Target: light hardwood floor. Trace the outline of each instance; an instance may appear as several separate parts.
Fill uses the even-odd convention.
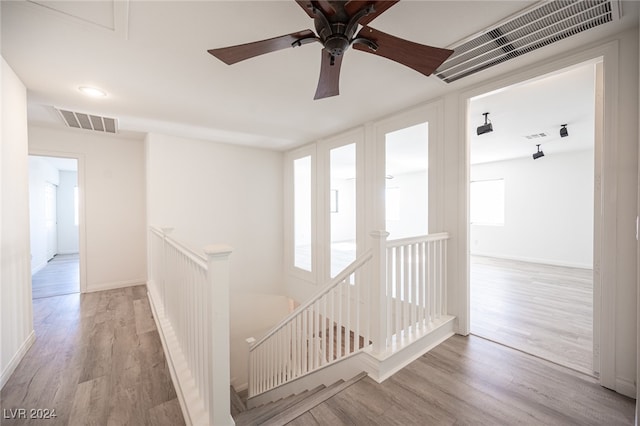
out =
[[[471,256],[470,266],[471,286],[471,332],[478,335],[588,374],[593,374],[593,270],[546,265],[476,256]]]
[[[454,336],[449,339],[379,385],[368,377],[358,382],[295,419],[290,425],[513,425],[632,425],[634,420],[635,401],[599,386],[594,378],[475,336]]]
[[[0,393],[0,404],[3,410],[2,425],[164,425],[171,426],[184,424],[183,419],[147,298],[145,285],[95,293],[65,295],[34,300],[34,323],[36,341]],[[35,419],[7,419],[7,413],[20,409],[55,409],[56,418],[47,421]]]
[[[32,276],[32,299],[75,293],[80,292],[79,279],[79,254],[68,254],[66,255],[56,255],[53,259],[49,261],[45,267]]]

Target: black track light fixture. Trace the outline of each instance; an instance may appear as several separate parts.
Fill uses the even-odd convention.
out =
[[[568,135],[567,124],[562,124],[561,127],[560,132],[559,132],[561,137],[567,137]]]
[[[488,119],[488,117],[489,113],[487,112],[483,113],[484,117],[485,120],[484,125],[477,127],[477,135],[480,135],[494,131],[493,130],[492,124]]]
[[[545,155],[543,151],[540,150],[540,144],[537,144],[537,152],[533,153],[532,157],[533,157],[534,161],[535,160],[539,158],[544,156]]]

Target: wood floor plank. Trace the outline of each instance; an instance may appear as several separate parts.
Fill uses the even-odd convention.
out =
[[[588,269],[574,268],[476,256],[470,257],[471,320],[471,333],[481,336],[588,374],[593,374],[593,271]]]
[[[80,292],[79,279],[79,254],[66,254],[64,255],[56,255],[53,259],[48,262],[46,266],[32,276],[32,298],[36,299]]]
[[[178,425],[184,424],[183,415],[177,398],[174,398],[156,406],[150,409],[149,410],[149,418],[151,426]]]
[[[451,425],[457,424],[490,425],[632,425],[634,421],[635,401],[599,386],[595,378],[475,336],[453,336],[381,384],[376,383],[369,378],[363,379],[288,424],[295,425],[312,425],[321,424],[344,425]]]
[[[153,317],[149,304],[145,299],[139,299],[133,301],[134,312],[136,331],[139,335],[156,329],[155,323]]]
[[[37,339],[0,393],[2,409],[33,408],[56,409],[56,419],[48,424],[75,425],[97,424],[102,425],[180,425],[184,423],[157,330],[148,324],[150,312],[144,286],[86,294],[74,294],[34,300],[34,326]],[[41,419],[2,419],[2,425],[19,425],[44,424]]]
[[[109,377],[104,376],[81,383],[77,387],[73,401],[71,411],[69,418],[69,425],[93,425],[100,425],[104,424],[104,419],[106,415],[109,403]]]

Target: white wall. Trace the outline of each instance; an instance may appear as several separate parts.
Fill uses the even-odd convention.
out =
[[[472,254],[575,267],[592,268],[593,260],[594,161],[594,150],[565,153],[549,153],[544,157],[534,160],[530,157],[471,166],[470,176],[472,181],[504,178],[505,190],[505,226],[487,226],[472,224],[470,230],[470,250]]]
[[[225,243],[234,247],[230,259],[230,341],[231,381],[234,386],[243,388],[247,381],[248,348],[245,339],[261,335],[288,313],[287,300],[281,296],[283,289],[282,275],[283,193],[283,161],[281,153],[271,151],[149,133],[146,140],[147,164],[147,200],[149,225],[174,228],[172,236],[198,252],[207,244]]]
[[[27,157],[28,149],[26,101],[26,88],[3,58],[1,67],[0,106],[0,126],[1,130],[0,153],[0,321],[0,389],[4,385],[34,340],[32,311],[29,236],[28,163]]]
[[[84,241],[80,242],[81,250],[84,242],[85,251],[83,258],[86,263],[85,272],[81,261],[81,283],[85,274],[86,287],[83,291],[95,291],[146,283],[145,171],[144,144],[143,140],[127,139],[119,136],[74,129],[54,129],[32,126],[29,130],[29,150],[31,154],[79,158],[79,182],[80,198],[84,200],[84,217],[81,216],[81,225],[84,229]]]
[[[47,233],[45,215],[45,188],[48,181],[55,185],[59,185],[59,174],[57,169],[41,158],[35,157],[29,157],[29,204],[30,226],[31,271],[34,274],[46,265],[48,260],[47,245]]]
[[[147,169],[148,223],[154,226],[174,228],[173,236],[199,250],[207,244],[218,243],[230,244],[233,248],[231,258],[231,292],[282,294],[283,288],[282,278],[283,188],[283,162],[281,153],[271,151],[149,133],[146,140],[147,154]]]
[[[79,227],[75,224],[74,191],[77,184],[77,172],[60,170],[59,175],[59,182],[57,198],[57,227],[58,243],[57,248],[58,254],[74,254],[79,252]]]

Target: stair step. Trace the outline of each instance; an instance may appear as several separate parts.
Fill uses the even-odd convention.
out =
[[[301,401],[326,388],[323,384],[313,389],[305,391],[298,394],[289,396],[273,402],[249,410],[239,414],[235,420],[236,426],[260,424]]]
[[[232,417],[237,417],[241,413],[247,410],[245,403],[239,395],[235,390],[233,386],[230,386],[230,394],[231,404],[230,408]]]
[[[320,391],[308,396],[296,404],[291,406],[287,409],[272,417],[267,419],[264,423],[259,424],[269,426],[276,426],[285,425],[340,392],[367,376],[367,373],[363,372],[358,375],[346,381],[341,380],[326,388]]]

